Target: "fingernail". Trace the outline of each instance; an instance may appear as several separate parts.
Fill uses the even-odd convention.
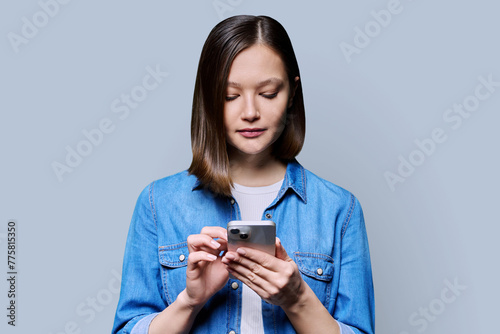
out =
[[[235,256],[233,254],[229,253],[228,252],[225,256],[225,258],[226,258],[230,260],[234,260],[235,258]]]
[[[214,240],[211,240],[212,245],[213,245],[218,249],[221,245],[221,244]]]
[[[242,255],[246,255],[246,251],[240,248],[238,248],[237,250],[237,254],[238,253]]]
[[[215,255],[211,254],[207,254],[207,257],[211,260],[216,260],[217,258]]]

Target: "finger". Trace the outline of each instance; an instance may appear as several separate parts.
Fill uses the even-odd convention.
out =
[[[288,255],[281,242],[279,238],[277,236],[276,239],[276,244],[275,242],[276,250],[276,256],[277,258],[288,262],[292,261],[292,260]]]
[[[222,245],[217,241],[208,235],[204,234],[194,234],[196,235],[192,235],[188,236],[187,241],[188,247],[190,252],[192,252],[200,250],[218,250],[220,249]]]
[[[201,231],[200,234],[207,235],[211,237],[217,241],[220,245],[219,250],[222,251],[226,251],[227,249],[227,231],[226,229],[219,226],[204,226]]]
[[[188,257],[188,267],[192,267],[200,263],[201,262],[212,262],[216,260],[217,258],[218,257],[208,252],[201,251],[197,251],[197,252],[190,253]]]
[[[259,276],[254,274],[247,268],[238,264],[233,263],[231,264],[226,264],[226,268],[228,272],[232,274],[235,278],[239,280],[246,285],[255,292],[263,299],[269,302],[271,295],[268,290],[275,291],[274,287],[270,283],[263,279]],[[233,264],[236,267],[232,267]]]
[[[236,258],[232,261],[225,261],[223,257],[222,262],[226,265],[226,269],[236,278],[245,284],[259,295],[263,299],[270,303],[278,305],[282,303],[287,298],[292,298],[300,286],[301,277],[297,268],[287,262],[277,260],[284,266],[282,270],[278,272],[272,271],[257,264],[253,267],[247,267],[249,259],[242,257]],[[242,266],[242,263],[247,264]],[[231,254],[228,253],[230,258]]]
[[[276,272],[280,270],[280,264],[281,260],[276,258],[276,257],[265,252],[251,248],[239,247],[235,252],[242,258],[239,262],[248,267],[250,266],[254,267],[253,263],[258,264],[260,266],[270,270]],[[249,262],[245,260],[250,260],[252,263]]]
[[[263,268],[261,267],[255,272],[251,269],[237,261],[226,261],[223,257],[222,261],[226,266],[227,269],[237,278],[241,280],[241,281],[249,286],[254,286],[252,285],[261,286],[263,279],[261,276]]]
[[[225,228],[218,226],[206,226],[202,228],[201,233],[202,234],[208,235],[213,238],[218,238],[227,241],[227,231]]]
[[[264,282],[269,282],[276,278],[277,274],[276,272],[270,270],[266,267],[261,264],[234,252],[228,252],[223,256],[222,261],[228,268],[237,272],[246,279],[242,280],[246,282],[249,281],[258,286],[263,286]]]
[[[227,240],[218,238],[218,239],[214,240],[217,241],[220,245],[221,246],[217,249],[220,251],[227,251],[228,247],[228,243]]]
[[[222,257],[222,262],[231,266],[231,267],[235,267],[242,266],[256,273],[260,271],[264,268],[261,264],[243,256],[236,252],[228,252]]]

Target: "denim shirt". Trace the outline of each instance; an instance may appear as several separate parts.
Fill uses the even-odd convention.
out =
[[[263,213],[262,220],[273,220],[276,224],[276,232],[289,256],[295,261],[305,282],[310,286],[324,306],[337,321],[345,333],[374,333],[374,298],[368,241],[361,207],[357,199],[349,192],[315,175],[301,166],[297,161],[288,163],[283,183],[276,198]],[[225,228],[229,221],[240,219],[239,207],[234,199],[215,196],[205,188],[201,187],[196,177],[185,171],[153,182],[142,191],[137,202],[130,226],[125,250],[120,297],[117,309],[112,333],[147,333],[150,321],[174,301],[186,285],[186,271],[188,251],[186,238],[192,234],[198,234],[204,226],[220,226]],[[233,279],[229,279],[226,285],[207,302],[197,316],[191,333],[239,333],[241,316],[242,283]],[[265,333],[296,333],[281,307],[261,301]],[[240,289],[232,285],[236,281]]]

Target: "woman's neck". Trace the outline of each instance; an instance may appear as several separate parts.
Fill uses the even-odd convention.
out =
[[[235,183],[246,186],[265,186],[273,184],[283,179],[286,171],[286,163],[283,162],[270,155],[255,155],[231,154],[230,159],[230,173],[232,181]]]

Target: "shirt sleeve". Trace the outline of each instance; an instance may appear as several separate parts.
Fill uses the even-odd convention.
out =
[[[160,272],[160,264],[158,258],[158,246],[156,222],[152,194],[154,182],[142,191],[137,202],[132,218],[127,238],[123,263],[122,278],[120,296],[115,316],[112,334],[130,334],[133,328],[134,333],[147,333],[147,328],[142,332],[140,328],[148,326],[155,314],[164,310],[167,305],[161,297],[162,291]]]
[[[336,320],[338,325],[339,325],[340,330],[340,334],[354,334],[353,330],[348,326]]]
[[[349,210],[342,225],[341,236],[341,254],[340,277],[338,292],[334,314],[334,318],[338,320],[343,333],[373,334],[375,329],[375,311],[373,285],[369,249],[367,236],[363,214],[360,204],[355,197],[351,195]]]
[[[154,313],[144,317],[137,322],[132,329],[131,334],[148,334],[149,328],[150,325],[152,321],[156,316],[159,313]]]

